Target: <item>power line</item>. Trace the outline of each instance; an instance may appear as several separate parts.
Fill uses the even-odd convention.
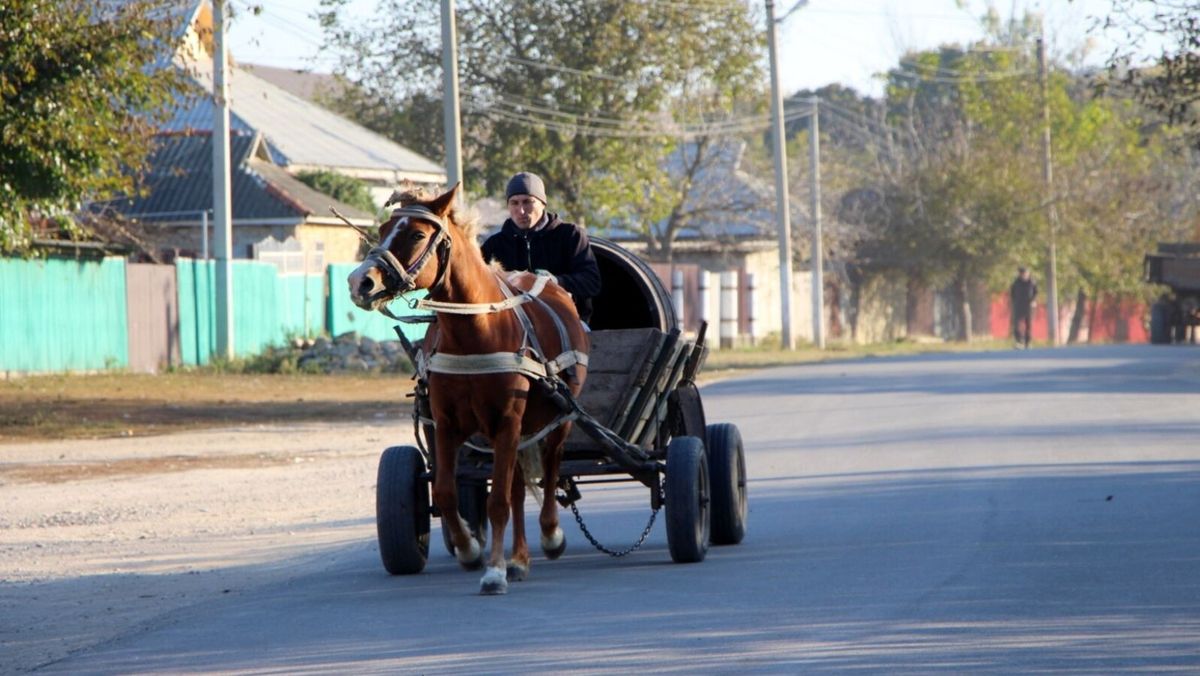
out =
[[[593,72],[562,66],[558,66],[544,63],[537,61],[515,57],[502,57],[506,61],[560,72],[564,72],[626,84],[635,84],[635,82],[627,79],[598,72]]]
[[[901,69],[891,71],[886,75],[925,82],[948,84],[979,83],[1000,82],[1028,78],[1034,75],[1031,71],[1014,71],[989,75],[984,73],[972,77],[967,75],[952,77],[933,75]]]
[[[629,123],[623,127],[611,127],[562,121],[469,101],[464,105],[467,109],[482,115],[579,135],[621,138],[681,137],[688,139],[706,136],[762,131],[768,128],[769,121],[766,115],[741,118],[716,123],[700,124],[667,124]],[[807,117],[810,113],[806,110],[791,113],[784,119],[791,120]]]
[[[618,128],[626,128],[639,125],[649,129],[656,129],[660,127],[650,126],[643,120],[596,115],[589,112],[578,112],[579,108],[549,107],[534,100],[513,95],[503,96],[504,95],[487,98],[476,97],[476,102],[484,106],[488,104],[505,106],[517,113],[531,112],[562,118],[574,122],[582,122],[586,124],[609,125]],[[735,125],[745,122],[755,123],[761,119],[763,115],[750,115],[709,122],[693,123],[699,125]],[[808,110],[807,106],[792,105],[790,112],[799,111],[803,113]]]

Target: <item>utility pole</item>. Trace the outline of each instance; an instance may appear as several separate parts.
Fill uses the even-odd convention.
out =
[[[1054,194],[1050,118],[1048,104],[1048,88],[1044,41],[1040,36],[1037,40],[1037,54],[1039,70],[1039,82],[1041,97],[1042,127],[1043,171],[1045,195],[1044,199],[1049,230],[1048,261],[1047,321],[1050,342],[1052,346],[1059,346],[1058,307],[1056,248],[1057,213]]]
[[[458,70],[455,6],[454,0],[441,0],[442,22],[443,79],[444,93],[443,101],[445,136],[447,180],[451,186],[462,183],[460,110],[459,105]],[[462,200],[462,190],[457,199]]]
[[[229,131],[230,127],[227,74],[228,60],[225,40],[226,0],[213,0],[214,27],[213,82],[214,118],[212,139],[213,147],[213,178],[215,266],[215,286],[216,356],[227,359],[234,357],[233,295],[232,290],[232,211],[231,204]]]
[[[813,222],[812,265],[812,319],[814,343],[820,350],[826,348],[823,321],[823,245],[820,176],[819,98],[814,94],[810,99],[810,177],[811,211]]]
[[[782,334],[782,348],[791,351],[795,346],[792,328],[792,257],[790,220],[783,118],[777,50],[777,31],[773,0],[765,0],[770,65],[772,130],[775,170],[776,214],[779,251]]]

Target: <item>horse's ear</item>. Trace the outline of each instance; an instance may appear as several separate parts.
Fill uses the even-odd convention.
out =
[[[450,212],[454,205],[461,185],[461,183],[456,183],[450,190],[436,198],[432,202],[427,205],[431,211],[440,216],[445,216]]]

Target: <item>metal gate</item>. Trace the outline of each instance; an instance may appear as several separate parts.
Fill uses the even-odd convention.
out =
[[[179,329],[179,311],[175,269],[174,265],[126,264],[126,286],[128,326],[129,369],[133,371],[154,373],[181,365]]]

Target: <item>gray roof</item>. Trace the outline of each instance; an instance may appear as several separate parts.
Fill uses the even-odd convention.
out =
[[[240,67],[258,77],[299,97],[319,104],[321,98],[334,97],[344,90],[345,86],[342,81],[330,74],[290,68],[282,68],[264,65],[243,63]]]
[[[231,183],[233,223],[239,225],[260,222],[293,222],[297,224],[314,220],[326,221],[334,218],[327,208],[331,205],[360,225],[373,224],[373,215],[339,202],[311,188],[264,158],[269,152],[263,137],[231,133]],[[149,162],[149,171],[141,181],[147,195],[115,200],[107,204],[127,217],[158,222],[195,221],[201,211],[209,211],[213,206],[212,153],[211,134],[189,135],[160,135]]]
[[[390,185],[408,179],[421,183],[445,183],[445,169],[440,164],[318,105],[269,82],[249,69],[233,66],[227,76],[232,129],[262,133],[270,145],[274,160],[292,170],[325,169]],[[213,124],[213,103],[210,96],[198,96],[182,102],[163,131],[178,133],[212,130]],[[189,73],[205,92],[211,92],[213,76],[211,59],[202,59],[188,64]],[[198,6],[208,0],[194,0]]]

